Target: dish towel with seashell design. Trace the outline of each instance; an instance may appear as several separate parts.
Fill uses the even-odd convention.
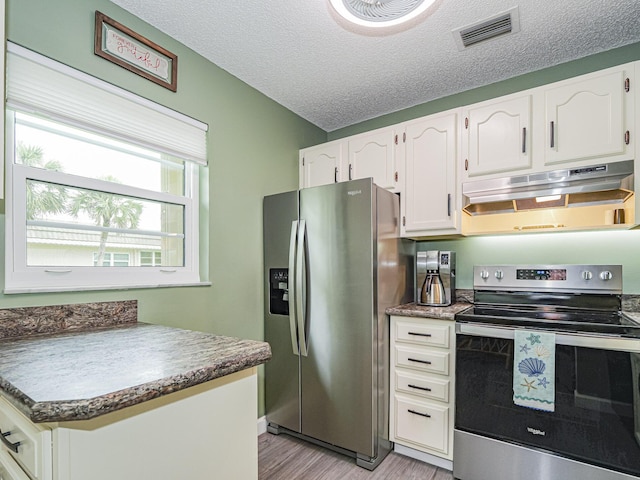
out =
[[[513,400],[516,405],[541,410],[553,412],[555,408],[555,333],[535,331],[523,329],[515,329],[514,342]]]

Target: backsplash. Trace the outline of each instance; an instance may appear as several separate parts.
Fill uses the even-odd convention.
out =
[[[0,309],[0,339],[31,335],[56,333],[64,331],[77,331],[105,327],[133,324],[137,322],[137,300],[105,302],[92,303]]]

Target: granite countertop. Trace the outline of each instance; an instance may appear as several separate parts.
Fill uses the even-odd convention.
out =
[[[10,338],[0,341],[0,392],[35,423],[86,420],[249,368],[263,363],[271,359],[271,350],[268,343],[142,323],[133,323],[82,331],[66,331],[44,335],[34,335]]]
[[[470,303],[459,302],[449,306],[444,307],[419,305],[415,303],[410,303],[388,308],[385,310],[385,314],[392,315],[428,318],[448,320],[454,320],[455,314],[471,306]]]

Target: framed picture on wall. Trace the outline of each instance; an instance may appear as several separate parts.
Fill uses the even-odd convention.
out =
[[[172,91],[177,91],[177,56],[153,42],[100,12],[95,11],[95,39],[94,50],[95,54]]]

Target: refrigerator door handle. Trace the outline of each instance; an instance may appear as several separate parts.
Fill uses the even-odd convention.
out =
[[[299,222],[297,239],[296,266],[296,279],[295,296],[296,310],[298,322],[298,333],[300,354],[304,356],[308,356],[308,345],[306,335],[306,252],[305,248],[306,228],[306,222],[302,218]]]
[[[298,221],[293,221],[291,228],[289,252],[289,271],[288,276],[289,298],[289,315],[290,331],[293,353],[299,357],[299,351],[297,333],[297,325],[296,296],[297,292],[296,283],[296,253],[298,226]]]

